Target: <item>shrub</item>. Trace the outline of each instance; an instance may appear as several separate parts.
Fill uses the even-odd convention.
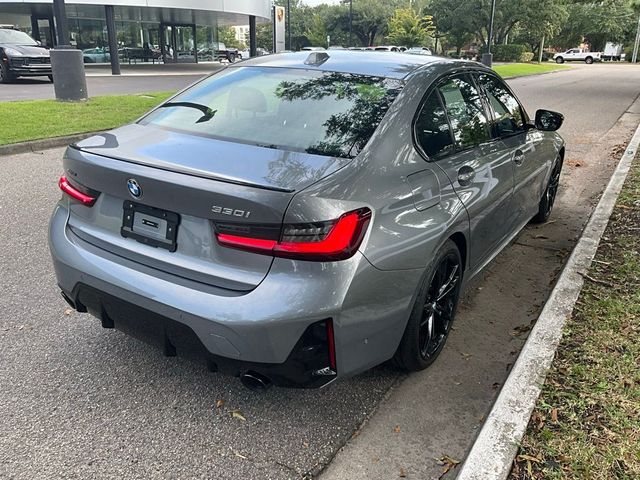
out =
[[[530,62],[533,60],[534,56],[533,52],[526,52],[522,54],[520,61],[523,62]]]
[[[492,45],[493,60],[501,62],[517,62],[522,61],[522,56],[526,53],[527,49],[526,45],[514,44],[501,45]],[[481,49],[482,53],[485,53],[487,49],[486,46]]]

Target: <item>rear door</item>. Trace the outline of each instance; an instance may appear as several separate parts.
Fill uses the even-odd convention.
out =
[[[497,146],[510,156],[514,171],[514,207],[517,213],[517,217],[514,228],[518,229],[528,222],[535,213],[544,188],[545,178],[549,165],[546,159],[547,155],[542,148],[543,135],[535,129],[526,127],[527,119],[525,111],[515,96],[506,84],[495,75],[485,72],[477,74],[478,82],[485,94],[492,121],[493,136],[496,140]]]
[[[447,77],[440,82],[424,104],[418,118],[416,126],[418,141],[424,145],[423,149],[435,144],[439,152],[433,158],[438,166],[445,172],[465,206],[469,215],[471,232],[470,257],[472,268],[476,269],[490,259],[498,245],[508,237],[513,228],[514,220],[513,197],[514,179],[510,156],[492,140],[489,119],[479,90],[472,77],[465,73]],[[429,117],[446,117],[446,125],[438,120],[439,128],[429,127]]]

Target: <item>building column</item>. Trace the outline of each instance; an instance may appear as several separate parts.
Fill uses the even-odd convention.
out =
[[[32,32],[31,37],[38,41],[41,41],[39,27],[38,23],[38,19],[35,13],[31,13],[31,22]]]
[[[249,44],[250,57],[254,57],[257,56],[256,27],[256,17],[252,15],[249,18]]]
[[[118,52],[114,11],[113,5],[105,5],[105,14],[109,47],[112,75],[120,75],[121,73]]]

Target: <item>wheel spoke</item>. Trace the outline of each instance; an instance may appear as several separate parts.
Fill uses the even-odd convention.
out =
[[[449,294],[456,287],[458,279],[457,274],[459,266],[455,265],[447,279],[445,283],[439,288],[437,300],[439,302]]]

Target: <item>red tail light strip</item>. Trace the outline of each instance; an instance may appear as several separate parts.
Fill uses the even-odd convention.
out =
[[[59,188],[66,194],[82,203],[87,206],[91,206],[96,202],[96,197],[85,194],[70,184],[66,176],[61,176],[58,182]]]
[[[343,214],[323,239],[316,241],[285,242],[221,233],[216,234],[218,242],[222,245],[280,257],[308,260],[325,261],[341,260],[351,257],[357,250],[363,238],[371,216],[370,209],[361,209]]]

